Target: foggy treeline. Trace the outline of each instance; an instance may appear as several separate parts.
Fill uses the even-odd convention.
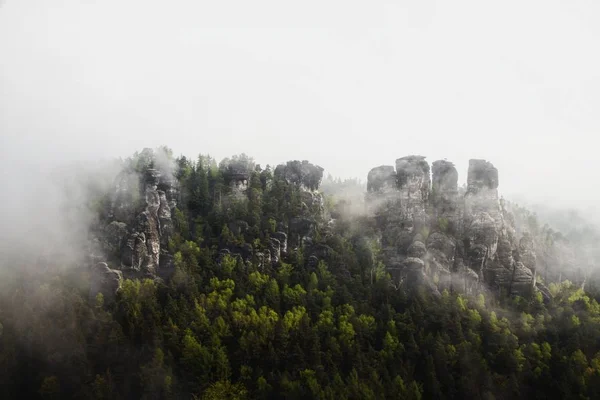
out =
[[[205,154],[195,158],[177,157],[166,147],[154,150],[146,149],[125,159],[21,171],[28,185],[10,183],[11,208],[3,208],[2,251],[0,270],[0,390],[3,398],[173,399],[178,398],[229,399],[272,398],[374,399],[385,398],[596,398],[600,393],[600,316],[596,227],[575,211],[531,210],[508,201],[518,235],[526,231],[533,237],[537,256],[536,278],[549,289],[550,299],[536,292],[520,295],[498,293],[482,287],[468,291],[436,282],[440,290],[397,280],[387,268],[376,222],[365,208],[366,183],[360,179],[337,180],[309,161],[290,161],[277,166],[262,166],[245,153],[219,161]]]

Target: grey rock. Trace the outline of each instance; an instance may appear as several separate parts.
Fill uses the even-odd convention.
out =
[[[548,287],[547,287],[543,284],[539,282],[536,282],[536,288],[542,295],[543,301],[544,303],[548,303],[552,298],[553,297]]]
[[[373,220],[380,235],[383,260],[391,274],[401,280],[403,275],[412,282],[421,282],[428,286],[432,284],[427,275],[435,272],[440,279],[440,286],[455,279],[457,285],[468,291],[479,288],[480,284],[515,295],[527,296],[536,285],[535,280],[536,257],[533,239],[526,235],[517,243],[513,216],[507,211],[505,203],[498,196],[498,171],[492,164],[484,160],[470,159],[467,181],[467,187],[463,197],[459,196],[457,171],[453,163],[445,160],[435,161],[432,166],[432,179],[429,174],[429,165],[422,156],[408,156],[396,160],[396,171],[386,165],[372,169],[368,174],[366,200],[368,214]],[[456,279],[450,277],[451,271],[458,273]]]
[[[444,257],[444,261],[450,265],[454,264],[454,260],[456,249],[456,244],[455,240],[451,237],[443,233],[439,232],[435,232],[430,234],[427,240],[427,248],[428,252],[438,255],[438,257]]]
[[[275,238],[270,238],[269,243],[269,252],[270,250],[272,264],[277,264],[280,262],[281,256],[281,244],[279,240]]]
[[[258,268],[263,269],[265,266],[265,254],[262,252],[255,252],[255,256],[257,265]]]
[[[398,186],[401,200],[404,209],[414,212],[423,211],[429,197],[431,180],[430,175],[430,169],[429,165],[423,156],[410,155],[412,156],[403,157],[396,160],[396,170]]]
[[[419,258],[423,258],[427,252],[427,250],[425,244],[420,241],[414,241],[409,247],[407,251],[408,256],[410,257]]]
[[[442,231],[447,233],[456,234],[460,230],[461,224],[462,204],[459,200],[457,182],[458,178],[458,174],[453,163],[443,160],[437,160],[432,165],[432,181],[431,204],[433,208],[433,214],[437,221],[437,228]]]
[[[271,254],[268,250],[264,252],[264,265],[265,267],[270,266],[273,264]]]
[[[278,165],[275,169],[274,176],[285,180],[289,183],[294,184],[309,190],[317,190],[322,180],[324,169],[305,160],[301,161],[297,160],[292,161],[289,161],[285,164]]]
[[[280,251],[283,256],[287,255],[288,247],[287,233],[279,231],[271,234],[271,237],[276,239],[279,241],[280,245]]]
[[[424,269],[425,265],[424,261],[419,258],[412,257],[408,257],[402,262],[401,267],[406,271],[421,271]]]
[[[458,188],[458,173],[453,163],[445,160],[438,160],[432,163],[432,191],[439,195],[446,193],[450,193],[457,192]]]
[[[144,175],[143,185],[144,189],[145,207],[131,224],[129,233],[122,247],[121,260],[123,267],[130,268],[136,271],[140,271],[150,276],[156,276],[161,265],[169,265],[161,262],[160,258],[167,246],[174,229],[171,212],[175,202],[174,198],[169,199],[167,195],[173,196],[176,190],[168,186],[165,182],[171,182],[172,178],[164,178],[160,171],[149,167]],[[166,190],[158,190],[159,185]]]
[[[374,168],[368,173],[367,182],[367,190],[370,192],[382,192],[395,190],[396,186],[396,174],[393,166],[380,166],[375,168]]]
[[[131,268],[135,270],[140,271],[146,259],[147,255],[146,239],[144,233],[133,232],[128,238],[123,247],[121,259],[123,266]]]
[[[469,162],[469,166],[467,184],[469,191],[476,192],[482,189],[494,189],[498,188],[499,182],[498,175],[498,171],[489,161],[478,159],[471,159]]]
[[[120,271],[109,268],[107,264],[102,262],[96,264],[91,268],[90,275],[90,300],[94,301],[99,292],[103,295],[105,304],[109,304],[114,303],[117,293],[121,286],[123,278],[122,272]]]
[[[535,252],[533,239],[531,235],[526,231],[519,243],[519,259],[526,267],[535,272],[537,262],[537,258]]]

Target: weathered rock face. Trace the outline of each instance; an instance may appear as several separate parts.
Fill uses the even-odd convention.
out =
[[[396,281],[402,281],[411,286],[429,278],[424,274],[425,264],[423,260],[427,251],[421,235],[429,225],[429,217],[426,212],[429,197],[430,185],[429,166],[423,156],[409,156],[396,160],[396,172],[392,166],[382,166],[372,169],[369,174],[367,184],[368,192],[366,197],[367,209],[376,220],[378,225],[381,229],[381,242],[385,262]]]
[[[483,189],[497,189],[499,185],[498,171],[489,161],[478,159],[471,159],[469,162],[469,166],[467,184],[470,191],[477,191]]]
[[[369,173],[367,179],[367,189],[369,193],[377,193],[394,191],[396,187],[396,174],[395,170],[393,166],[381,166],[372,169]]]
[[[92,267],[90,277],[90,300],[93,301],[100,292],[103,295],[105,304],[109,304],[114,302],[117,291],[120,289],[123,278],[122,272],[117,270],[110,269],[106,263],[100,262]]]
[[[146,210],[140,213],[132,226],[131,232],[122,253],[122,261],[124,266],[132,268],[137,271],[142,271],[151,274],[155,274],[160,262],[161,236],[160,221],[158,213],[160,206],[160,196],[158,192],[147,188],[146,193]],[[170,214],[168,219],[170,220]]]
[[[142,168],[143,172],[131,169],[121,172],[115,182],[115,191],[108,216],[112,220],[104,229],[101,241],[104,252],[109,259],[120,260],[122,271],[133,276],[161,276],[170,274],[159,270],[163,268],[169,270],[173,270],[173,262],[167,251],[168,242],[174,230],[172,212],[176,205],[179,192],[176,178],[168,171],[154,168],[155,155],[152,150],[146,149],[138,161],[137,168]]]
[[[467,255],[468,267],[477,273],[480,279],[489,286],[496,288],[513,295],[529,295],[535,287],[535,256],[531,241],[524,236],[521,247],[515,239],[515,230],[511,223],[512,219],[503,206],[498,197],[498,170],[490,163],[483,160],[470,160],[465,201],[464,223],[467,248]],[[519,254],[518,250],[522,251],[526,264],[519,259],[515,260],[513,253]]]
[[[470,160],[467,184],[467,192],[464,199],[465,216],[465,220],[469,222],[483,212],[487,213],[496,221],[498,230],[502,227],[498,194],[498,171],[492,164],[484,160]]]
[[[166,196],[166,193],[162,191],[158,191],[159,199],[159,207],[157,211],[158,222],[159,230],[160,242],[161,246],[166,248],[169,239],[172,235],[174,231],[174,227],[172,219],[170,203]]]
[[[430,179],[428,164],[423,156],[409,156],[397,159],[395,173],[392,167],[386,166],[377,167],[369,172],[366,198],[367,206],[379,229],[384,261],[395,279],[411,285],[420,282],[431,288],[433,284],[430,275],[435,276],[440,289],[450,281],[457,287],[472,290],[480,284],[515,295],[527,295],[536,288],[535,277],[536,256],[530,236],[524,235],[521,240],[517,240],[511,214],[506,211],[498,196],[498,171],[492,164],[484,160],[470,160],[467,182],[467,189],[464,197],[459,197],[457,172],[453,163],[443,160],[434,162]]]
[[[307,264],[308,267],[311,271],[317,268],[319,261],[318,257],[316,255],[312,255],[308,257]]]
[[[146,238],[144,233],[133,232],[128,238],[122,250],[121,259],[122,266],[138,271],[140,271],[146,262],[147,256]]]
[[[425,161],[425,157],[412,155],[405,157],[396,160],[396,172],[399,191],[403,207],[409,212],[423,212],[428,201],[430,190],[431,181],[429,164]]]
[[[425,259],[429,264],[431,269],[435,272],[443,274],[450,274],[454,267],[456,248],[456,244],[454,239],[441,232],[435,232],[430,234],[427,240]]]
[[[461,227],[462,209],[458,196],[458,173],[453,163],[443,160],[437,160],[432,165],[432,178],[431,207],[439,228],[443,231],[455,234],[459,232]]]
[[[275,176],[285,179],[289,183],[296,184],[310,190],[316,190],[319,186],[322,180],[324,169],[318,165],[314,165],[306,160],[301,161],[295,160],[293,161],[289,161],[284,165],[282,164],[277,166],[274,172]]]
[[[276,239],[279,241],[280,245],[280,252],[283,256],[287,255],[288,248],[287,239],[287,234],[284,232],[276,232],[271,234],[271,237]]]
[[[535,272],[537,258],[535,252],[533,239],[529,232],[525,232],[519,243],[519,259],[526,267]]]
[[[473,216],[469,215],[468,219],[470,223],[466,228],[464,235],[464,240],[466,244],[466,251],[468,266],[473,270],[481,277],[487,260],[493,258],[496,253],[498,242],[498,233],[495,220],[486,212],[481,212]]]
[[[279,262],[281,258],[281,244],[279,240],[273,237],[271,237],[269,241],[269,249],[271,256],[272,263],[275,264],[279,263]]]
[[[425,246],[425,244],[420,241],[414,241],[409,247],[407,251],[407,253],[408,257],[419,258],[423,258],[427,252],[427,250]]]

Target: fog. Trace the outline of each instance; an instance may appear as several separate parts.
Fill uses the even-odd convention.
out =
[[[117,398],[180,398],[179,393],[203,389],[214,377],[233,389],[229,377],[270,389],[290,386],[313,388],[316,376],[331,375],[334,388],[341,377],[329,360],[344,360],[340,372],[355,364],[362,375],[379,388],[384,381],[407,374],[420,394],[414,367],[427,363],[425,389],[437,388],[431,353],[444,367],[443,381],[476,388],[485,397],[484,386],[499,385],[517,394],[517,374],[501,380],[507,367],[520,371],[523,354],[548,370],[540,379],[568,391],[561,377],[582,383],[598,377],[598,304],[583,311],[561,297],[536,317],[536,325],[550,333],[534,337],[527,321],[507,308],[497,315],[511,317],[512,332],[504,322],[489,325],[503,337],[473,327],[482,320],[477,308],[451,305],[405,308],[405,299],[388,301],[386,277],[373,287],[373,275],[387,273],[380,233],[363,202],[368,170],[413,153],[454,162],[464,185],[470,158],[487,159],[499,169],[500,195],[538,212],[539,220],[514,205],[518,231],[508,250],[518,252],[526,229],[537,228],[537,270],[533,269],[531,285],[571,280],[600,299],[598,231],[587,224],[600,221],[597,157],[600,126],[600,4],[597,0],[465,1],[312,1],[0,0],[0,371],[0,398],[39,396]],[[293,218],[245,213],[258,221],[251,227],[218,196],[214,221],[202,219],[203,204],[188,208],[192,182],[200,191],[194,200],[209,199],[202,191],[207,179],[190,180],[179,196],[184,212],[172,214],[178,231],[173,236],[159,215],[162,192],[147,190],[155,215],[148,216],[150,205],[140,214],[139,170],[129,168],[125,182],[132,182],[127,210],[135,224],[114,217],[115,178],[132,153],[165,145],[187,158],[209,153],[217,161],[243,152],[263,166],[305,159],[326,169],[322,189],[328,225],[307,242],[328,253],[344,250],[329,273],[323,257],[325,291],[315,290],[311,273],[307,305],[286,311],[288,295],[307,291],[289,281],[293,266],[316,257],[300,233],[294,233],[302,247],[297,252],[290,241],[286,263],[275,270],[271,253],[281,256],[283,245],[271,234],[255,234],[266,218],[273,231]],[[347,316],[336,309],[356,304],[356,321],[390,316],[388,334],[369,343],[365,357],[353,362],[354,347],[345,347]],[[251,279],[231,280],[250,267],[219,268],[221,254],[246,250],[248,245],[254,261],[260,259],[259,280],[275,284],[274,295],[258,295],[255,314]],[[305,336],[305,318],[297,319],[297,308],[320,317],[338,302],[349,303],[335,309],[337,326]],[[235,302],[222,317],[206,306],[206,301],[222,303],[231,283],[235,285]],[[547,339],[552,342],[552,359],[545,365],[526,350]],[[371,257],[371,287],[349,273],[353,263],[362,270],[365,253]],[[163,176],[174,171],[171,157],[157,154],[152,163]],[[254,330],[254,323],[279,320],[272,346],[264,329]],[[393,354],[377,350],[396,329],[394,319],[400,322]],[[282,330],[290,313],[303,329],[298,335]],[[526,385],[540,368],[531,363],[518,375]],[[140,260],[149,254],[159,272],[145,275]],[[479,280],[477,273],[461,261],[462,282]],[[411,237],[433,254],[426,229]],[[416,364],[397,363],[388,356],[419,354]],[[230,221],[239,226],[234,250],[227,236]],[[170,281],[127,281],[120,278],[164,276]],[[302,367],[295,359],[321,359],[324,365]],[[275,207],[289,199],[282,189],[271,196]],[[356,350],[364,347],[367,328],[357,330]],[[500,348],[492,358],[479,337]],[[152,238],[141,231],[144,223],[152,221]],[[510,294],[518,264],[511,260]],[[242,225],[252,232],[252,244],[243,237]],[[441,231],[445,219],[430,215]],[[493,359],[500,374],[487,374]],[[332,227],[344,232],[325,240]],[[455,340],[468,311],[469,323]],[[210,314],[210,336],[202,332]],[[544,222],[565,233],[557,236]],[[340,386],[355,387],[351,377]],[[238,304],[253,313],[237,313]],[[277,370],[261,370],[272,361]],[[204,262],[219,251],[219,260]],[[116,306],[109,301],[120,291]],[[296,355],[300,347],[311,353]],[[310,269],[292,273],[306,276]],[[487,317],[484,303],[477,307]]]
[[[5,0],[0,7],[0,154],[4,195],[17,204],[24,204],[16,193],[26,193],[25,187],[39,187],[39,173],[59,164],[126,156],[145,147],[168,145],[177,153],[194,157],[199,153],[209,153],[218,159],[245,151],[263,165],[304,158],[323,166],[333,176],[366,178],[369,169],[408,154],[424,154],[430,162],[444,157],[456,163],[461,183],[465,181],[469,158],[488,158],[500,170],[500,191],[507,197],[565,207],[594,208],[600,198],[596,184],[597,134],[600,129],[600,52],[595,50],[600,39],[600,4],[592,1],[416,2],[364,2],[346,1],[288,3],[273,1],[256,2],[68,0]]]

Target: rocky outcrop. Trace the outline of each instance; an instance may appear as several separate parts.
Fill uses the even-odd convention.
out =
[[[133,232],[128,238],[122,250],[121,259],[122,266],[126,268],[130,268],[136,271],[141,271],[147,260],[147,250],[145,234],[143,233]]]
[[[105,304],[109,304],[114,303],[117,292],[121,287],[123,276],[122,272],[120,271],[109,268],[107,264],[102,262],[96,264],[91,268],[90,275],[90,288],[89,295],[91,301],[94,301],[99,293],[102,294]]]
[[[467,181],[467,192],[464,198],[464,211],[465,221],[470,222],[482,213],[488,213],[495,221],[498,229],[502,229],[498,192],[498,171],[492,164],[484,160],[470,160]]]
[[[537,257],[535,253],[533,238],[529,232],[525,232],[519,243],[519,260],[529,269],[535,273],[537,261]]]
[[[418,258],[422,258],[426,255],[427,251],[425,244],[420,241],[417,240],[412,243],[409,247],[407,251],[408,258],[409,257]]]
[[[462,215],[461,204],[458,197],[458,173],[453,163],[443,160],[437,160],[432,165],[432,178],[431,205],[431,210],[438,228],[442,231],[454,234],[460,232]]]
[[[373,169],[368,173],[367,187],[368,191],[366,196],[367,210],[376,221],[381,230],[381,242],[384,260],[396,282],[406,282],[410,287],[430,279],[425,273],[426,265],[424,259],[427,252],[423,237],[427,232],[429,226],[430,217],[426,211],[428,206],[431,182],[429,165],[422,156],[409,156],[401,158],[396,161],[396,170],[390,166],[381,166]]]
[[[492,164],[484,160],[470,160],[467,182],[467,191],[464,201],[465,205],[464,218],[467,252],[468,267],[475,271],[483,282],[489,286],[496,288],[512,295],[528,296],[535,287],[535,255],[530,241],[525,235],[521,240],[522,246],[515,241],[514,228],[511,224],[512,219],[507,213],[498,197],[498,171]],[[523,263],[521,259],[522,254],[527,264]],[[513,254],[519,255],[516,260]]]
[[[295,160],[293,161],[288,161],[285,165],[283,164],[277,166],[274,172],[275,176],[284,179],[289,183],[295,184],[309,190],[316,190],[319,186],[322,180],[324,169],[305,160],[301,161]]]
[[[456,243],[454,239],[441,232],[435,232],[430,234],[427,240],[426,252],[424,256],[430,270],[435,273],[446,276],[450,274],[454,268],[456,249]]]
[[[278,240],[279,244],[280,254],[284,256],[287,255],[288,249],[287,233],[279,231],[271,234],[271,237]]]
[[[396,160],[396,177],[402,205],[409,212],[423,212],[428,201],[431,181],[429,164],[425,161],[425,157],[421,156],[412,155],[406,157],[400,158]]]
[[[280,262],[281,256],[281,244],[279,240],[273,237],[272,236],[269,240],[269,251],[271,255],[271,260],[273,264],[277,264]]]
[[[219,263],[221,258],[225,255],[229,255],[235,258],[239,258],[245,263],[247,264],[251,262],[253,258],[255,253],[251,244],[247,243],[236,245],[232,245],[222,248],[219,253]]]
[[[484,160],[470,160],[465,195],[460,197],[458,187],[458,174],[453,163],[445,160],[435,161],[432,165],[431,180],[429,166],[424,157],[414,155],[397,159],[395,172],[391,166],[382,166],[372,169],[368,175],[366,202],[370,215],[376,222],[380,236],[384,262],[396,280],[410,286],[420,282],[431,289],[433,280],[437,282],[440,289],[448,283],[468,291],[482,285],[514,295],[528,296],[535,287],[536,255],[531,237],[526,234],[517,241],[512,216],[506,210],[498,195],[498,170],[490,163]]]
[[[168,240],[173,229],[170,207],[165,192],[156,189],[160,176],[160,172],[154,169],[150,169],[146,172],[145,181],[145,209],[140,213],[131,227],[129,237],[123,249],[121,260],[124,266],[149,275],[155,275],[160,265],[161,245],[166,247]]]
[[[372,169],[369,173],[367,179],[367,189],[369,193],[374,193],[391,192],[395,190],[396,186],[396,174],[395,170],[393,166],[381,166]]]
[[[172,212],[176,206],[179,193],[177,182],[169,167],[158,161],[161,156],[146,148],[136,161],[117,176],[110,209],[107,215],[110,222],[106,225],[100,236],[100,242],[106,258],[120,263],[120,269],[127,276],[135,277],[146,276],[150,277],[169,276],[173,269],[173,261],[167,250],[169,240],[174,231]],[[160,164],[160,168],[154,168],[155,164]]]

